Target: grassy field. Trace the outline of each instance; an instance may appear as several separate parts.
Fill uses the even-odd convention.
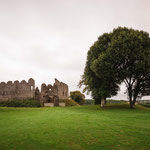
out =
[[[0,108],[0,150],[56,150],[54,149],[63,150],[128,150],[150,150],[150,109],[142,106],[136,106],[136,109],[131,110],[127,104],[117,104],[109,105],[102,109],[98,106],[87,106],[71,107],[39,108]]]

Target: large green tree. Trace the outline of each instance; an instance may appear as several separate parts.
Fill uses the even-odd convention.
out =
[[[87,89],[92,92],[96,89],[98,92],[97,96],[104,97],[104,98],[115,95],[119,89],[119,85],[123,82],[125,83],[127,90],[128,97],[130,102],[130,107],[133,107],[138,97],[143,97],[141,96],[149,95],[150,87],[150,38],[147,32],[130,29],[126,28],[119,27],[113,30],[114,31],[106,35],[106,33],[99,37],[98,39],[90,49],[88,53],[86,65],[82,78],[81,83],[84,84]],[[94,81],[95,79],[98,85],[95,85]]]
[[[104,55],[106,51],[110,44],[112,35],[106,33],[104,34],[98,38],[98,40],[91,46],[89,51],[88,52],[86,64],[85,68],[84,73],[82,76],[82,78],[79,84],[81,87],[84,83],[85,86],[84,91],[86,91],[91,92],[93,99],[94,97],[95,103],[95,104],[99,104],[101,103],[102,108],[104,104],[105,103],[106,97],[108,97],[116,95],[118,90],[119,90],[119,87],[117,83],[116,78],[113,77],[113,75],[112,73],[110,77],[111,70],[104,71],[103,74],[99,76],[95,71],[95,66],[93,66],[95,61],[99,59],[99,57]]]

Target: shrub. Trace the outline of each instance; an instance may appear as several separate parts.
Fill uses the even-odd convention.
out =
[[[39,101],[33,100],[13,100],[11,101],[4,101],[0,102],[0,106],[5,107],[40,107],[41,106]]]
[[[83,94],[79,91],[72,91],[74,92],[70,92],[70,98],[77,102],[78,104],[83,105],[85,102],[85,95]]]
[[[24,100],[23,103],[24,103],[24,107],[40,107],[41,106],[39,101],[35,100]]]
[[[5,107],[6,106],[6,102],[5,101],[1,101],[3,102],[0,102],[0,107]]]

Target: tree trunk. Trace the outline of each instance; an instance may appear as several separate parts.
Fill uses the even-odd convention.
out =
[[[135,106],[135,102],[136,102],[137,97],[138,96],[134,97],[133,102],[133,106]]]
[[[130,87],[129,86],[128,91],[129,98],[130,106],[131,110],[133,107],[133,105],[132,96],[133,98],[132,93],[132,88]]]
[[[131,110],[133,107],[133,102],[131,100],[130,105]]]
[[[130,107],[131,109],[135,106],[136,98],[135,96],[132,101],[132,97],[131,96],[130,103]]]
[[[138,93],[139,93],[137,89],[135,95],[134,93],[133,101],[133,105],[135,105],[136,99],[137,101]]]
[[[102,96],[101,101],[101,107],[104,107],[106,99]]]

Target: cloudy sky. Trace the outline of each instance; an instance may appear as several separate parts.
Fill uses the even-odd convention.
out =
[[[150,0],[0,0],[0,81],[16,80],[17,78],[20,82],[23,79],[27,80],[31,77],[35,79],[37,87],[44,82],[53,84],[55,78],[68,84],[71,91],[74,90],[78,90],[77,85],[84,70],[88,48],[98,39],[96,38],[105,32],[109,32],[119,26],[124,26],[146,31],[150,33]],[[125,92],[123,85],[116,99],[126,99],[126,95],[122,94]]]

